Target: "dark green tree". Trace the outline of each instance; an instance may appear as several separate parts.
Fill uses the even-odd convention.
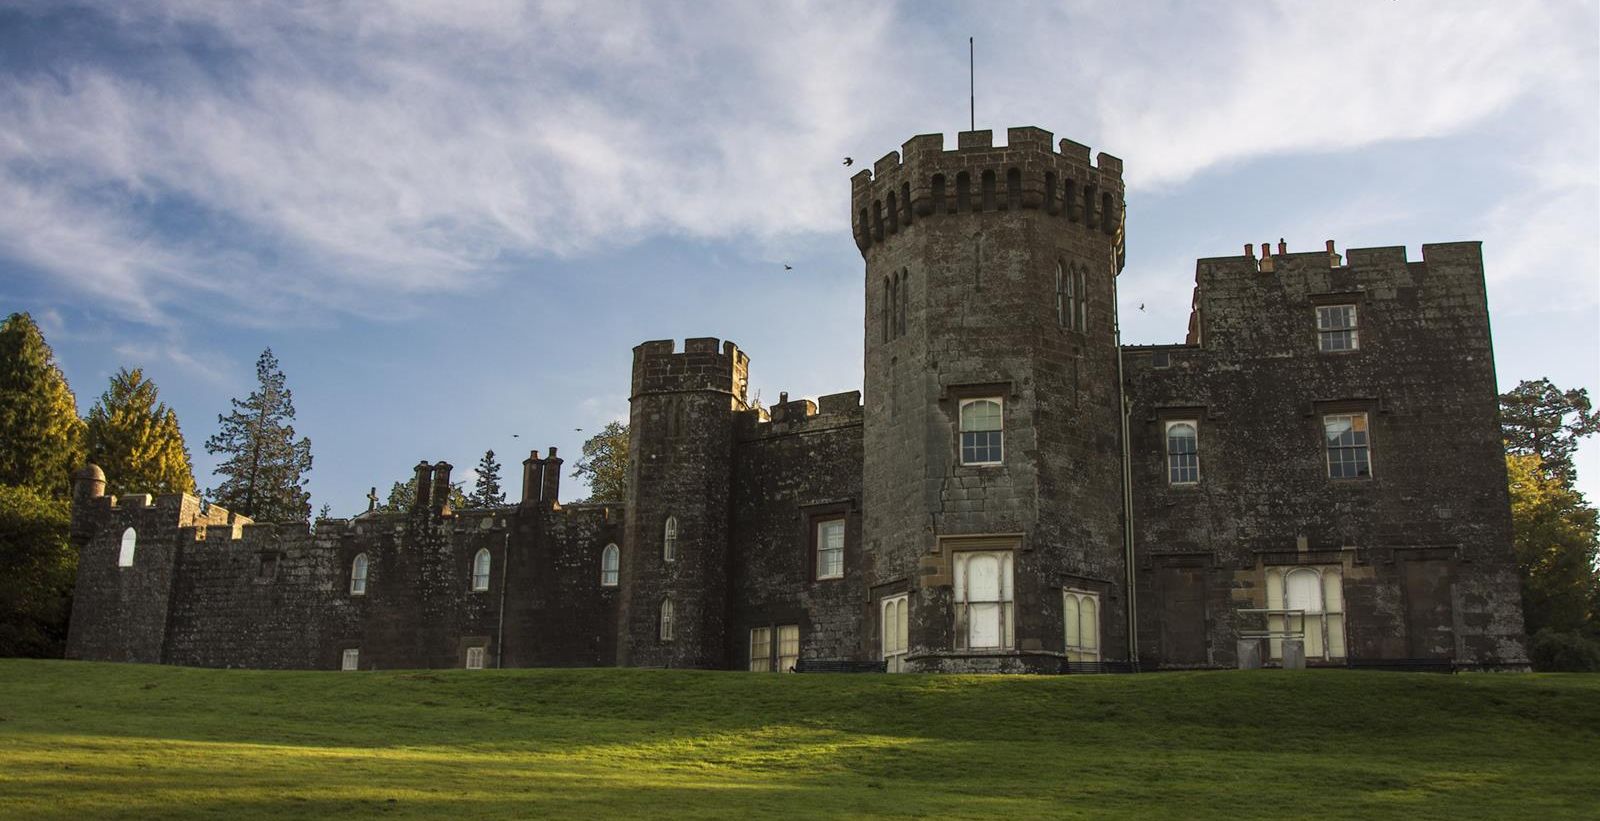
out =
[[[501,466],[495,458],[493,449],[486,451],[476,469],[475,491],[466,498],[466,506],[479,508],[505,505],[505,496],[501,484]]]
[[[88,461],[102,467],[107,477],[107,492],[115,495],[127,493],[194,493],[195,487],[190,458],[175,412],[157,400],[158,390],[154,383],[144,378],[141,370],[123,368],[110,379],[110,385],[91,409],[87,421]]]
[[[305,487],[312,464],[309,438],[296,438],[292,422],[296,414],[284,375],[270,349],[264,350],[257,362],[258,387],[244,400],[232,399],[233,412],[218,419],[221,429],[206,441],[206,451],[226,457],[215,471],[223,480],[207,494],[219,505],[262,522],[306,522],[310,515],[309,493]]]
[[[626,472],[628,459],[628,426],[624,423],[612,421],[582,445],[582,455],[573,470],[573,476],[587,481],[590,487],[591,495],[587,501],[602,502],[621,502],[626,500],[627,494]]]
[[[65,498],[70,490],[69,473],[84,463],[84,424],[78,415],[75,399],[38,327],[28,313],[12,313],[0,326],[0,484],[33,488],[52,498]]]
[[[1586,389],[1561,390],[1548,379],[1522,381],[1515,389],[1500,396],[1502,431],[1508,453],[1538,456],[1547,474],[1559,477],[1569,483],[1576,478],[1572,457],[1582,438],[1600,431],[1600,415],[1594,411]]]
[[[1514,551],[1521,575],[1525,627],[1530,634],[1546,629],[1564,633],[1593,632],[1598,627],[1593,610],[1600,583],[1595,564],[1600,545],[1600,526],[1595,509],[1588,506],[1580,494],[1558,476],[1546,472],[1538,455],[1507,454],[1507,465],[1514,532]]]
[[[64,651],[71,593],[75,579],[76,554],[69,545],[69,503],[27,487],[0,485],[0,656],[61,657]]]

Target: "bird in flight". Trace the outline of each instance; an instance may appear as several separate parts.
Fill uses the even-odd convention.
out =
[[[1138,306],[1138,310],[1143,311],[1145,310],[1145,305],[1146,304],[1142,303]]]
[[[574,428],[575,433],[576,432],[582,432],[583,428],[579,427],[581,428]]]
[[[846,156],[843,160],[842,164],[847,167],[853,165],[853,158]]]
[[[792,266],[786,263],[783,266],[784,270],[792,270]]]
[[[518,434],[512,434],[512,437],[515,438],[519,438],[520,435]]]

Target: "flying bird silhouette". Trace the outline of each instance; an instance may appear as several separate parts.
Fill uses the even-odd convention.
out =
[[[843,158],[843,165],[847,167],[853,165],[853,158],[847,156]]]
[[[1143,311],[1145,310],[1145,305],[1146,304],[1142,303],[1138,306],[1138,310]]]
[[[783,266],[784,270],[792,270],[792,266],[786,263]]]

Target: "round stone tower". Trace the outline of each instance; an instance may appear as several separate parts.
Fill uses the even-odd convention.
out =
[[[745,410],[749,359],[732,341],[721,343],[716,338],[690,338],[679,353],[672,340],[645,342],[634,349],[630,409],[627,517],[620,573],[619,666],[726,667],[728,507],[732,462],[734,413]]]
[[[1123,258],[1122,161],[1103,153],[1091,164],[1089,148],[1034,128],[1011,128],[1006,147],[993,147],[990,131],[961,132],[957,150],[945,151],[942,135],[919,135],[853,178],[853,231],[866,263],[864,533],[880,647],[893,670],[1054,670],[1064,660],[1126,659],[1126,568],[1123,557],[1119,402],[1114,291]]]

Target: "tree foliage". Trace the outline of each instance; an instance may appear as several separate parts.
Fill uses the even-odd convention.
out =
[[[386,512],[405,512],[410,510],[416,495],[416,479],[414,475],[405,482],[396,482],[392,485],[385,503],[377,509]],[[469,500],[463,489],[463,482],[452,482],[448,502],[452,509],[462,509],[470,506]]]
[[[0,484],[29,487],[55,498],[66,498],[70,487],[70,473],[84,462],[84,422],[78,417],[75,398],[37,326],[28,313],[13,313],[0,326]]]
[[[1592,631],[1597,626],[1593,610],[1600,585],[1595,565],[1600,539],[1597,511],[1586,504],[1582,496],[1558,475],[1547,473],[1538,455],[1507,454],[1507,465],[1514,531],[1514,549],[1522,580],[1523,605],[1526,630],[1531,634],[1547,628],[1560,632]]]
[[[493,449],[486,451],[476,469],[476,479],[474,492],[466,498],[465,506],[478,508],[500,506],[506,503],[505,495],[501,483],[501,466],[495,457]]]
[[[153,382],[144,378],[141,369],[123,369],[111,377],[109,386],[91,409],[87,421],[88,461],[100,466],[107,476],[107,492],[116,495],[127,493],[194,493],[195,487],[190,458],[175,411],[157,401],[158,390]]]
[[[601,502],[621,502],[626,500],[627,494],[626,472],[628,459],[628,425],[613,421],[582,445],[582,456],[574,467],[573,477],[585,479],[589,483],[591,494],[588,501]]]
[[[1538,456],[1545,472],[1570,482],[1576,478],[1572,457],[1582,438],[1600,431],[1600,415],[1594,412],[1586,389],[1561,390],[1548,379],[1522,381],[1514,390],[1500,396],[1502,431],[1508,453]]]
[[[218,419],[221,429],[206,441],[207,452],[226,456],[216,471],[224,480],[207,493],[216,503],[261,522],[306,522],[310,514],[309,492],[305,488],[312,465],[309,438],[296,438],[292,423],[295,416],[291,393],[275,356],[267,348],[257,361],[258,388],[244,400],[232,399],[233,412]]]
[[[69,543],[69,503],[63,499],[54,499],[31,488],[0,485],[0,656],[62,657],[64,651],[72,587],[75,580],[76,556]]]

